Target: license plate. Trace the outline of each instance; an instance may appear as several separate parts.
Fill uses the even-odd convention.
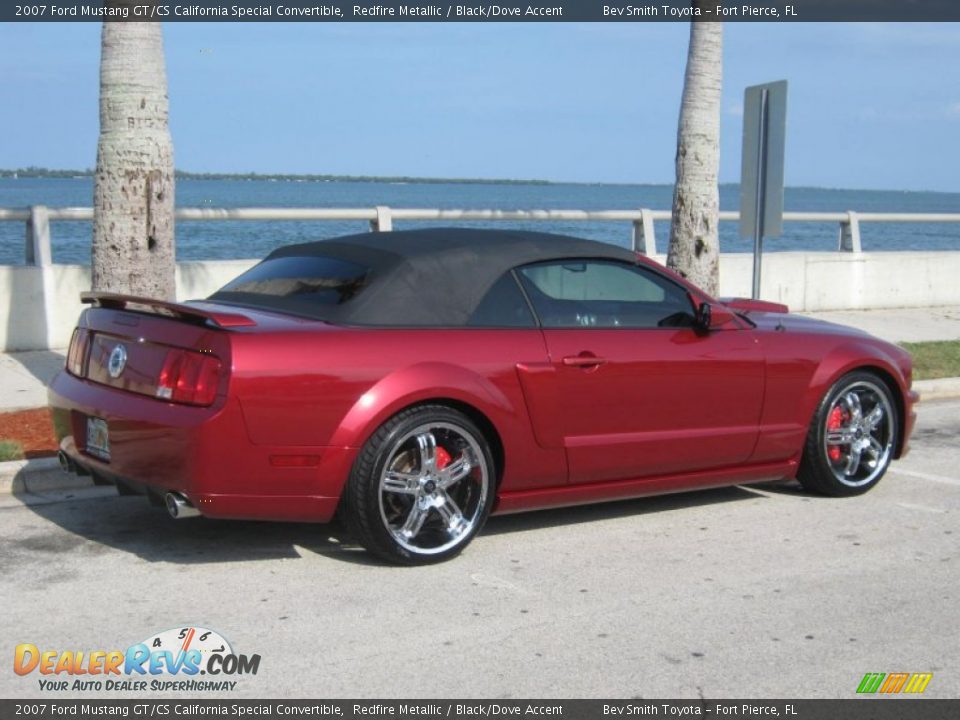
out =
[[[86,449],[87,453],[104,460],[110,461],[110,451],[108,429],[107,423],[104,419],[93,417],[87,417],[87,428]]]

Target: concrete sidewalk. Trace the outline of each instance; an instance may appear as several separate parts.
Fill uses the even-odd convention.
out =
[[[947,340],[960,340],[960,305],[929,308],[913,308],[855,311],[834,311],[807,313],[803,315],[863,329],[874,335],[893,342],[913,342]],[[36,351],[0,354],[0,412],[41,407],[46,405],[46,384],[63,367],[66,349],[46,351]],[[926,381],[944,386],[943,381]],[[960,391],[960,381],[956,382]]]
[[[926,308],[898,308],[892,309],[807,312],[797,314],[858,328],[891,342],[919,342],[953,340],[960,340],[960,306],[942,306]]]
[[[66,349],[49,351],[33,351],[10,353],[0,353],[0,412],[28,409],[46,406],[47,402],[46,386],[56,373],[65,366]]]

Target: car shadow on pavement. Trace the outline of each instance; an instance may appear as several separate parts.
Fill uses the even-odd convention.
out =
[[[820,495],[812,493],[804,489],[802,485],[796,480],[789,481],[777,481],[754,484],[746,487],[764,493],[802,498],[808,501],[813,500],[831,500],[826,496]]]
[[[135,555],[147,561],[193,564],[304,558],[316,555],[343,562],[367,565],[386,565],[383,561],[364,551],[337,522],[329,524],[213,520],[205,518],[172,520],[163,509],[150,505],[144,497],[105,495],[99,487],[96,495],[81,489],[66,494],[57,502],[32,502],[26,497],[21,498],[28,509],[63,532],[59,532],[47,526],[37,526],[37,533],[18,537],[8,549],[13,553],[29,553],[36,562],[46,553],[58,555],[80,549],[95,555],[110,548]],[[761,496],[737,486],[708,490],[492,517],[480,535],[515,533],[698,507],[711,504],[756,499]]]
[[[206,518],[172,519],[164,509],[150,505],[144,496],[93,495],[78,489],[74,495],[58,502],[25,502],[29,510],[65,533],[42,527],[36,536],[16,538],[13,550],[58,554],[75,550],[81,545],[88,545],[87,552],[98,553],[97,548],[111,548],[133,554],[147,561],[193,564],[264,560],[293,559],[317,555],[360,564],[379,564],[378,560],[350,541],[338,524],[323,525],[300,523],[215,520]]]
[[[675,510],[690,509],[706,505],[744,500],[756,500],[758,495],[738,486],[719,488],[591,504],[491,517],[481,535],[494,535],[608,520],[631,516],[639,516]]]

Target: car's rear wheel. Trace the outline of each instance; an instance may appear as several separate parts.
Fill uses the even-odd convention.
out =
[[[822,400],[810,426],[797,478],[806,489],[835,497],[848,496],[864,493],[878,483],[885,473],[893,457],[898,431],[896,407],[888,386],[873,373],[853,372],[839,379]]]
[[[495,474],[491,453],[484,435],[468,417],[446,406],[428,405],[411,408],[396,415],[379,428],[365,444],[355,463],[344,494],[342,512],[344,520],[365,548],[385,559],[406,564],[422,564],[440,561],[458,554],[483,527],[493,505]]]

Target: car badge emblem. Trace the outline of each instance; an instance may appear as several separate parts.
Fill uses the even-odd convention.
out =
[[[113,349],[109,357],[107,370],[111,378],[117,378],[121,375],[125,367],[127,360],[127,351],[123,344],[118,344]]]

